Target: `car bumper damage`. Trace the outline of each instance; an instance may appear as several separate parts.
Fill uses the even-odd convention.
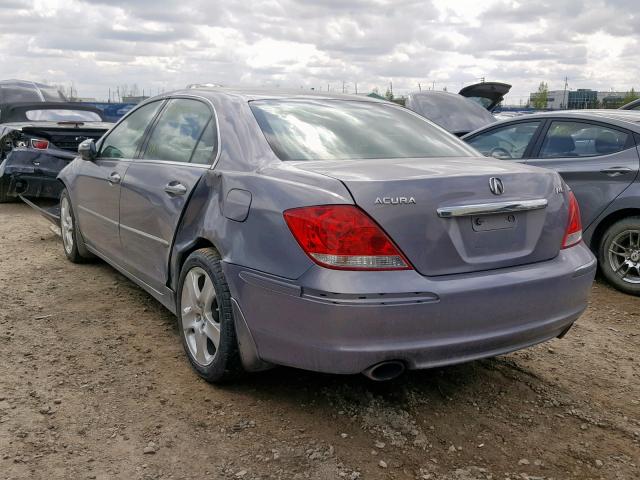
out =
[[[12,198],[20,195],[28,197],[58,198],[63,185],[56,179],[58,173],[75,157],[72,152],[50,150],[46,153],[29,149],[17,148],[8,153],[0,165],[0,182],[5,193]]]
[[[246,367],[260,369],[265,362],[330,373],[369,373],[380,364],[388,372],[444,366],[507,353],[564,335],[587,306],[587,299],[596,269],[596,260],[584,243],[561,251],[555,259],[534,264],[474,273],[425,277],[414,271],[380,272],[352,272],[332,270],[314,266],[296,281],[276,277],[231,264],[225,264],[225,271],[235,302],[236,325]],[[385,291],[380,291],[380,284],[386,285]]]

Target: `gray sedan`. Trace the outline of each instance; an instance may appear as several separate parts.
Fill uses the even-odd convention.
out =
[[[84,141],[78,158],[62,171],[61,222],[65,255],[75,263],[99,256],[141,286],[177,316],[186,353],[195,370],[208,381],[221,381],[243,369],[253,371],[279,364],[317,371],[347,374],[362,372],[376,381],[393,378],[405,370],[458,363],[520,349],[565,334],[584,309],[597,262],[583,242],[577,200],[556,172],[494,160],[478,159],[476,150],[418,115],[396,105],[358,97],[194,88],[150,99],[133,110],[98,142]]]
[[[509,161],[550,168],[559,172],[575,194],[581,210],[585,243],[598,255],[601,271],[611,284],[623,292],[640,295],[640,184],[638,178],[640,159],[638,152],[640,137],[640,112],[617,110],[580,110],[539,113],[517,118],[486,126],[462,138],[485,155]]]

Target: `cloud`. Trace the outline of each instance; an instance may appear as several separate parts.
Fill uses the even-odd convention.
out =
[[[463,1],[421,0],[258,0],[252,1],[158,0],[4,0],[0,12],[0,69],[1,75],[71,85],[83,96],[106,98],[109,89],[127,83],[152,92],[180,88],[190,83],[211,82],[232,85],[276,86],[342,90],[343,81],[350,92],[358,85],[359,92],[376,87],[383,91],[392,80],[396,94],[416,89],[419,83],[455,91],[482,78],[513,83],[511,99],[516,104],[544,80],[553,88],[562,88],[566,75],[571,88],[630,89],[640,76],[635,54],[640,37],[640,15],[635,14],[635,0],[578,0],[529,2],[510,0]]]

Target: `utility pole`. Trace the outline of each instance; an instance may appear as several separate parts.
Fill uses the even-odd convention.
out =
[[[419,81],[418,84],[419,91],[421,91],[421,85]]]
[[[354,82],[355,92],[356,96],[358,92],[357,87],[357,82]]]
[[[566,96],[568,84],[568,78],[565,76],[564,90],[563,95],[563,101],[562,108],[566,109],[567,107],[566,100]]]

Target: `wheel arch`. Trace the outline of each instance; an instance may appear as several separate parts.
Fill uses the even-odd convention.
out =
[[[184,264],[189,255],[195,251],[204,248],[213,248],[220,254],[219,250],[212,241],[206,238],[199,236],[190,244],[180,249],[176,249],[175,254],[175,271],[171,274],[170,283],[176,293],[177,291],[177,283]]]
[[[631,216],[640,216],[640,208],[623,208],[610,213],[607,216],[600,220],[595,228],[588,244],[592,251],[597,254],[603,236],[609,227],[618,221]]]

